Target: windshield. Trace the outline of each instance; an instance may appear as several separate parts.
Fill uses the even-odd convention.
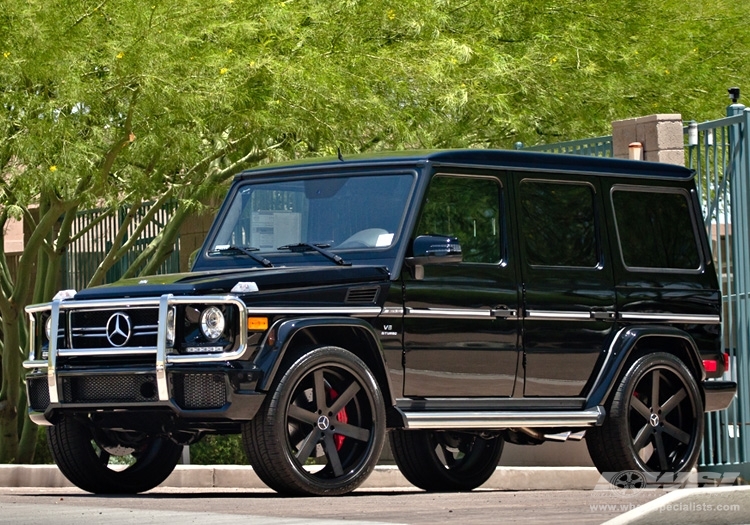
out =
[[[219,254],[230,248],[266,252],[289,252],[305,245],[332,250],[364,250],[383,249],[391,246],[402,223],[415,180],[413,173],[412,174],[365,175],[247,184],[238,189],[209,250],[209,254]]]

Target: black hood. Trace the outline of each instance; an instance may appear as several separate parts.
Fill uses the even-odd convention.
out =
[[[259,294],[326,287],[388,282],[390,277],[387,268],[372,266],[304,266],[287,268],[281,267],[266,269],[239,269],[159,275],[121,280],[115,283],[83,290],[76,294],[75,300],[90,300],[95,299],[156,297],[168,293],[176,296],[191,295],[226,294],[239,282],[253,282],[257,285]]]

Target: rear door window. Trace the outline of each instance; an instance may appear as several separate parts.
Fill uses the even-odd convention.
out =
[[[526,179],[520,183],[520,215],[521,239],[524,246],[526,263],[533,266],[594,268],[599,264],[593,187],[588,184],[533,180]]]

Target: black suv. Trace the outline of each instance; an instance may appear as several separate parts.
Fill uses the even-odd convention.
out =
[[[58,467],[76,486],[94,493],[141,492],[158,485],[172,472],[185,446],[208,434],[241,434],[250,461],[261,479],[277,492],[305,495],[345,494],[359,486],[378,462],[387,431],[397,465],[412,484],[431,491],[471,490],[486,481],[496,468],[505,442],[530,444],[585,436],[592,459],[601,472],[685,473],[697,463],[704,426],[704,412],[725,408],[734,396],[737,384],[719,380],[727,367],[720,342],[721,294],[701,217],[692,173],[681,167],[654,163],[505,151],[469,150],[397,153],[269,166],[238,173],[190,273],[133,279],[78,292],[63,291],[49,304],[29,306],[32,340],[26,380],[31,418],[48,427],[49,444]]]

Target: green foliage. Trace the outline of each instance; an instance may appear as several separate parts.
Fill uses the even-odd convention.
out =
[[[35,453],[33,459],[33,464],[53,464],[54,462],[49,447],[47,439],[47,427],[39,427]]]
[[[208,435],[198,442],[190,446],[190,460],[191,464],[202,465],[242,465],[248,463],[244,450],[241,437],[240,435]]]
[[[723,116],[729,85],[747,85],[750,36],[745,14],[730,0],[581,2],[576,0],[399,0],[280,0],[188,0],[176,2],[133,0],[0,0],[0,233],[10,217],[27,220],[32,233],[15,275],[0,257],[0,315],[4,340],[0,397],[0,425],[10,430],[14,418],[24,417],[20,376],[25,337],[22,310],[32,289],[34,302],[50,300],[58,277],[60,256],[76,233],[71,224],[77,210],[96,206],[112,209],[128,204],[134,217],[141,202],[176,200],[186,204],[133,264],[129,275],[152,272],[165,256],[190,208],[222,193],[224,183],[234,172],[253,164],[299,157],[400,148],[509,147],[518,140],[528,145],[607,134],[612,120],[656,113],[678,113],[699,121]],[[31,457],[35,432],[22,427],[29,441],[18,449],[15,429],[0,433],[0,462]],[[102,282],[109,267],[124,256],[134,239],[123,219],[121,232],[91,283]]]

